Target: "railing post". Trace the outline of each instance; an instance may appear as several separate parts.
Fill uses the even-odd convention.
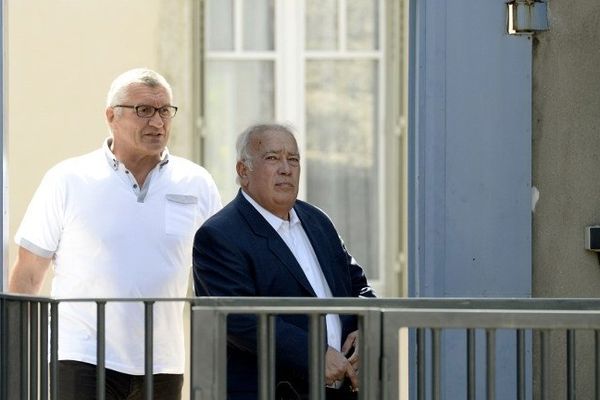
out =
[[[540,330],[540,340],[541,344],[540,349],[540,400],[546,400],[548,397],[548,387],[550,383],[549,374],[550,376],[550,353],[549,332],[545,330]]]
[[[20,305],[20,323],[19,325],[21,329],[20,340],[20,356],[21,360],[20,369],[20,393],[21,399],[26,399],[28,396],[28,383],[29,361],[28,343],[29,331],[29,319],[28,317],[29,303],[21,300]]]
[[[475,374],[476,354],[476,348],[475,329],[467,329],[467,400],[475,400],[476,390],[476,378]]]
[[[144,334],[145,340],[145,377],[144,381],[145,399],[148,400],[153,400],[153,307],[154,301],[144,301],[145,317],[145,330]]]
[[[359,352],[360,366],[359,375],[360,383],[359,400],[365,400],[378,399],[382,398],[382,361],[380,357],[382,348],[382,338],[381,313],[380,309],[369,309],[366,314],[358,317],[359,325]]]
[[[275,400],[275,348],[276,344],[275,340],[275,330],[276,316],[265,314],[259,316],[258,334],[259,376],[259,400]]]
[[[97,363],[96,367],[97,379],[96,385],[97,397],[98,400],[105,400],[105,311],[106,301],[97,301]]]
[[[8,338],[8,326],[7,319],[8,321],[7,312],[6,301],[4,298],[0,298],[0,399],[8,399],[7,391],[8,381],[7,377],[8,375],[8,348],[7,344]]]
[[[576,379],[575,372],[576,364],[575,335],[575,331],[570,328],[567,332],[567,400],[576,400]]]
[[[309,356],[309,400],[325,400],[325,370],[324,366],[325,350],[325,316],[321,314],[310,314],[309,343],[309,347],[310,351]]]
[[[487,400],[495,400],[495,396],[496,354],[496,329],[487,329],[486,332],[486,386]]]
[[[47,400],[48,398],[49,381],[48,376],[48,339],[49,337],[48,332],[49,328],[48,323],[48,314],[49,310],[47,301],[40,302],[40,387],[40,400]]]
[[[432,400],[441,400],[441,329],[436,328],[432,330],[432,337],[431,356],[432,360],[431,364],[432,374],[431,372],[432,377],[431,382],[432,380]]]
[[[416,338],[417,350],[417,400],[426,400],[426,369],[425,360],[426,338],[426,332],[424,328],[417,328]]]
[[[399,360],[401,356],[400,351],[400,332],[399,327],[401,326],[396,314],[392,312],[387,312],[387,310],[380,310],[381,328],[381,400],[396,400],[400,398],[400,374],[404,372],[400,369]]]
[[[227,315],[213,308],[206,306],[193,306],[191,310],[191,369],[190,400],[221,400],[226,398],[226,373]]]
[[[38,348],[38,316],[39,302],[30,300],[29,305],[30,335],[30,340],[29,344],[30,350],[29,377],[30,383],[29,387],[30,399],[38,399],[38,361],[39,357]]]
[[[50,303],[51,311],[50,322],[51,326],[50,330],[51,338],[50,358],[51,358],[50,366],[51,370],[50,377],[51,375],[51,400],[57,400],[58,398],[58,350],[58,339],[59,331],[58,333],[59,301],[53,301]]]
[[[516,332],[516,349],[517,369],[516,367],[517,375],[517,400],[525,400],[525,346],[525,333],[523,329],[518,329]]]

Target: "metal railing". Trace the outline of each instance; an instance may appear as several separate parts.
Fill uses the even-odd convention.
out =
[[[402,385],[409,385],[411,399],[546,399],[555,396],[568,399],[600,399],[600,300],[584,299],[319,299],[297,298],[195,298],[173,299],[75,299],[63,300],[0,294],[0,399],[55,399],[57,395],[58,304],[68,301],[94,301],[97,306],[97,363],[98,399],[105,399],[104,385],[105,379],[104,361],[105,335],[104,314],[106,303],[116,301],[143,302],[145,317],[145,377],[146,399],[152,399],[152,352],[153,307],[157,302],[182,301],[191,304],[190,400],[223,400],[226,392],[226,346],[227,316],[231,314],[253,314],[258,316],[259,400],[275,399],[275,341],[274,328],[278,314],[307,314],[310,321],[310,369],[309,384],[311,399],[324,399],[324,317],[326,313],[352,314],[358,317],[361,340],[359,355],[361,359],[359,399],[400,399]],[[400,333],[408,328],[410,338],[405,349],[400,344]],[[402,370],[399,359],[410,354],[407,370]],[[583,367],[588,378],[577,381]]]

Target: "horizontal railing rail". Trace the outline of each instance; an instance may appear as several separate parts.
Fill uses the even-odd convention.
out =
[[[191,348],[190,399],[217,400],[226,399],[226,348],[227,316],[231,314],[253,314],[258,316],[259,396],[260,400],[275,399],[275,326],[278,314],[305,314],[310,318],[310,369],[309,382],[311,399],[324,399],[324,317],[326,313],[351,314],[358,317],[361,340],[360,399],[400,399],[402,383],[410,386],[411,399],[484,398],[489,400],[530,398],[535,388],[536,398],[546,399],[558,375],[566,398],[600,399],[600,299],[354,299],[346,298],[324,299],[302,298],[137,298],[60,299],[0,293],[0,399],[57,399],[58,324],[59,304],[65,302],[95,302],[97,311],[97,363],[98,399],[105,399],[105,306],[111,302],[136,302],[144,305],[145,325],[145,377],[146,399],[152,399],[153,329],[153,306],[160,302],[185,302],[191,306]],[[576,348],[586,349],[580,356],[591,359],[593,388],[576,381],[579,364]],[[408,350],[413,353],[407,371],[401,369],[399,359],[407,353],[399,341],[401,330],[409,331]],[[503,374],[511,374],[515,386],[508,389],[497,384],[498,379],[506,380]],[[565,355],[557,363],[550,360],[558,352]],[[447,368],[450,359],[459,361],[456,368]],[[591,342],[587,336],[580,340],[578,334],[591,331]],[[463,383],[454,378],[457,374],[465,378]],[[509,359],[509,365],[500,363],[501,358]],[[564,351],[556,348],[557,343],[564,347]],[[533,389],[533,376],[538,377]],[[401,375],[409,378],[401,383]],[[461,397],[451,397],[458,391]]]

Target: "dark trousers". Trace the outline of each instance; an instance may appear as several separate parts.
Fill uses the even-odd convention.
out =
[[[96,400],[96,365],[76,361],[64,360],[58,362],[58,380],[59,400]],[[105,387],[106,400],[144,400],[144,376],[124,374],[110,369],[105,369],[106,389]],[[154,400],[180,400],[183,381],[183,374],[154,374],[153,379]]]

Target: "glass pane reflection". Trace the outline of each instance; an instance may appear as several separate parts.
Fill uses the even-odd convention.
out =
[[[378,6],[379,0],[347,0],[347,46],[349,50],[375,50],[379,48],[378,39]]]
[[[305,45],[307,50],[333,50],[337,49],[338,43],[338,17],[337,0],[307,0],[305,9],[306,15],[306,22],[305,33],[306,41]]]
[[[205,144],[204,165],[211,173],[218,184],[224,205],[234,197],[237,192],[238,186],[235,181],[235,141],[239,133],[248,126],[259,121],[274,120],[274,67],[272,61],[207,61],[206,66],[206,137]]]
[[[243,49],[247,50],[257,51],[274,50],[274,9],[273,0],[243,0]]]
[[[306,68],[306,100],[307,118],[306,122],[307,146],[305,153],[307,180],[307,196],[309,201],[326,210],[333,220],[353,255],[364,268],[371,279],[378,279],[378,200],[376,151],[377,147],[377,111],[379,106],[377,102],[377,61],[308,61]]]
[[[206,33],[207,37],[206,42],[209,51],[218,51],[233,50],[234,45],[233,6],[233,0],[207,0],[206,5]]]

